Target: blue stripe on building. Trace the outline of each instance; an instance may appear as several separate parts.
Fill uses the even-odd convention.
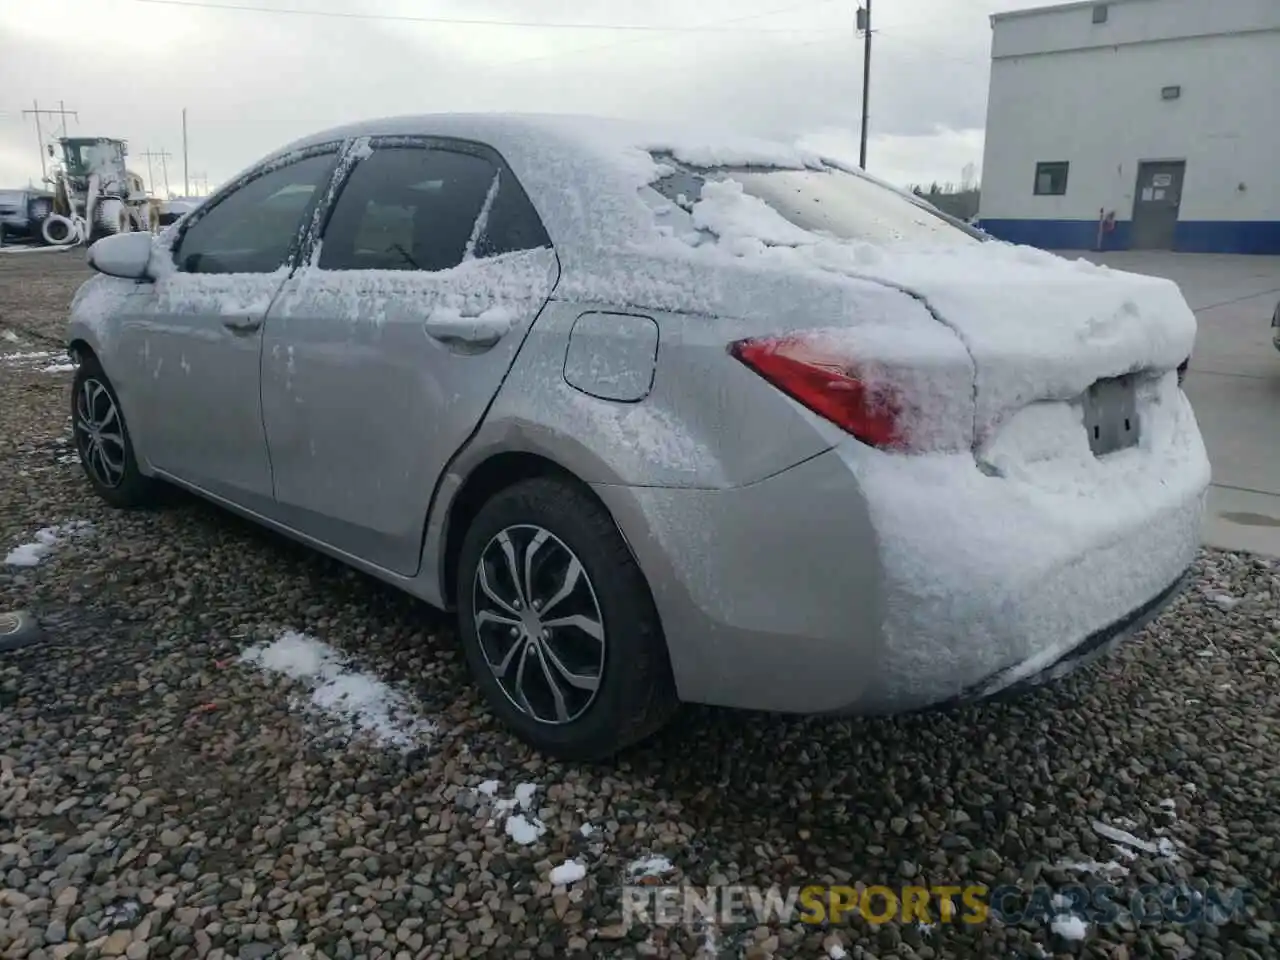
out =
[[[1184,221],[1177,224],[1174,249],[1178,252],[1280,255],[1280,221]],[[1093,250],[1097,247],[1098,224],[1096,220],[1065,220],[983,219],[980,224],[983,230],[1002,240],[1052,250]],[[1128,250],[1130,242],[1131,221],[1117,221],[1114,231],[1105,235],[1103,250]]]

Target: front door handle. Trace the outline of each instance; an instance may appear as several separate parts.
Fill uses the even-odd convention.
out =
[[[223,319],[223,324],[226,328],[234,333],[242,335],[257,331],[261,326],[263,322],[261,318],[246,317],[235,317]]]

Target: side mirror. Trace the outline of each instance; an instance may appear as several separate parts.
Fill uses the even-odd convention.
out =
[[[138,281],[152,279],[148,273],[153,237],[150,232],[130,232],[105,237],[95,242],[88,250],[87,261],[94,269],[109,276]]]

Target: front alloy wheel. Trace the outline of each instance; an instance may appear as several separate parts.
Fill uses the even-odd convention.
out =
[[[79,382],[74,405],[74,423],[77,446],[82,462],[97,486],[109,489],[117,489],[124,480],[126,453],[123,423],[113,398],[105,386],[90,375]]]
[[[560,539],[542,527],[530,524],[506,527],[488,542],[476,567],[472,601],[475,630],[487,664],[503,693],[519,710],[540,723],[563,724],[580,718],[596,698],[604,671],[607,650],[604,623],[596,593],[578,557]]]
[[[72,386],[71,409],[75,445],[84,471],[96,493],[111,505],[124,509],[149,505],[157,500],[157,482],[141,474],[138,469],[130,435],[118,397],[95,356],[85,351],[77,357],[77,369]]]

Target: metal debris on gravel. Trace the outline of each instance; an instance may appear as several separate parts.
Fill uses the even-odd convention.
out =
[[[153,512],[115,512],[97,501],[68,454],[68,375],[17,365],[0,369],[0,554],[30,541],[33,532],[79,518],[92,524],[93,536],[63,538],[35,567],[0,566],[0,609],[28,608],[44,623],[44,643],[0,657],[0,956],[14,960],[103,956],[197,958],[658,957],[1196,957],[1264,960],[1280,956],[1280,572],[1269,560],[1217,552],[1201,554],[1192,590],[1114,657],[1023,699],[891,719],[789,719],[691,707],[663,735],[610,765],[578,767],[545,761],[511,738],[479,703],[446,617],[334,562],[184,496]],[[1078,922],[1055,901],[1051,920],[1020,925],[845,921],[834,927],[788,922],[623,928],[620,887],[639,874],[647,883],[1044,885],[1054,891],[1111,884],[1125,897],[1147,884],[1184,884],[1192,900],[1211,886],[1250,891],[1246,910],[1225,926]],[[269,674],[239,659],[290,632],[318,639],[405,698],[435,729],[409,749],[355,732],[336,738],[296,703],[311,696],[316,681]],[[0,257],[0,349],[57,350],[69,297],[87,272],[79,257]]]

